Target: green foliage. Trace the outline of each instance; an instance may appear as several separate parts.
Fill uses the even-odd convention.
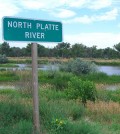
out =
[[[97,49],[97,46],[88,47],[81,43],[76,43],[71,46],[71,44],[66,42],[61,42],[63,43],[59,43],[53,48],[46,48],[43,46],[39,44],[38,45],[38,56],[41,57],[58,57],[67,58],[72,57],[91,58],[120,58],[120,53],[119,55],[120,49],[120,43],[119,43],[115,45],[114,46],[115,49],[107,47],[108,48],[102,49]],[[3,56],[4,53],[6,56],[13,57],[18,57],[25,56],[30,57],[31,55],[31,49],[32,43],[27,44],[27,46],[23,48],[15,47],[10,47],[9,44],[10,43],[4,42],[1,44],[0,45],[0,52]]]
[[[102,132],[102,127],[98,125],[91,122],[92,123],[85,121],[81,121],[74,123],[68,125],[70,126],[68,126],[70,130],[73,130],[68,133],[70,134],[101,134],[105,132]],[[108,134],[110,133],[105,133]]]
[[[120,51],[120,41],[118,44],[114,45],[114,47],[119,53]]]
[[[1,55],[0,53],[0,62],[1,64],[9,62],[8,61],[8,60],[5,54]]]
[[[63,74],[65,73],[59,73],[61,72],[57,73],[56,73],[53,80],[53,84],[57,90],[62,90],[68,87],[68,82],[73,75],[69,73]]]
[[[95,86],[93,82],[87,81],[81,81],[83,80],[76,78],[78,77],[73,77],[68,83],[68,90],[67,88],[66,93],[68,97],[68,98],[73,99],[81,99],[82,102],[85,106],[87,102],[87,100],[91,100],[91,101],[95,102],[97,95]]]
[[[19,78],[16,73],[17,72],[9,71],[0,71],[0,81],[14,81],[19,80]]]
[[[49,89],[43,90],[41,89],[40,95],[42,96],[40,97],[45,97],[49,100],[55,100],[53,101],[58,100],[65,99],[66,98],[66,94],[64,92],[53,90],[55,89]]]
[[[50,71],[39,71],[39,76],[38,74],[39,80],[40,82],[45,84],[46,83],[50,84],[54,86],[56,90],[62,90],[66,88],[67,88],[68,84],[68,82],[70,79],[70,78],[74,76],[74,75],[70,73],[66,73],[57,71],[52,71],[54,70]]]
[[[69,62],[66,64],[64,64],[60,66],[60,70],[63,71],[71,72],[77,75],[86,74],[88,74],[92,72],[95,72],[97,69],[94,63],[88,62],[87,61],[83,61],[79,58],[78,58],[74,60]]]
[[[120,75],[112,75],[110,76],[102,72],[94,72],[96,73],[91,73],[86,75],[82,75],[79,77],[83,80],[88,80],[92,81],[96,83],[102,83],[111,84],[120,83]]]
[[[103,61],[105,62],[93,61],[96,65],[111,66],[120,66],[120,62],[113,61],[111,62],[107,62]]]
[[[120,89],[116,90],[112,90],[114,91],[108,90],[98,90],[98,98],[99,100],[110,101],[119,102],[120,104]]]
[[[71,109],[70,114],[73,120],[76,120],[83,117],[85,113],[85,108],[81,105],[76,105],[74,103],[71,107]]]
[[[53,119],[52,122],[51,121],[53,131],[57,132],[55,133],[62,132],[64,130],[65,130],[67,123],[67,121],[60,119]]]
[[[0,130],[0,134],[28,134],[32,133],[33,129],[33,127],[32,122],[25,120],[21,120],[15,124],[14,123],[14,128],[13,126],[9,126],[1,127]]]
[[[23,119],[28,120],[30,120],[32,116],[30,112],[27,111],[31,109],[28,109],[19,104],[19,105],[13,102],[12,103],[6,102],[2,103],[0,103],[0,126],[8,126],[10,123],[11,125],[20,120],[25,120]]]
[[[0,67],[5,67],[3,68],[7,67],[8,68],[9,67],[14,68],[12,67],[17,67],[19,66],[15,64],[11,64],[10,63],[6,64],[1,64]]]

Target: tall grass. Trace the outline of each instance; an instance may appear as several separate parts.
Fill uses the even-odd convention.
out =
[[[42,98],[40,101],[40,112],[41,118],[43,122],[43,123],[46,127],[46,128],[50,134],[81,134],[100,134],[101,130],[100,131],[100,126],[97,126],[95,123],[93,126],[93,124],[86,121],[86,122],[81,120],[85,116],[85,109],[79,102],[77,103],[73,100],[69,101],[61,98],[62,99],[53,98],[52,96],[51,100],[50,100],[46,97],[50,95],[48,95],[43,97]],[[60,125],[57,123],[58,121],[62,121],[60,122],[64,124],[64,126]],[[52,92],[56,92],[53,94],[58,94],[60,93],[52,89]],[[57,120],[56,121],[56,124],[55,121],[53,126],[53,120]],[[51,94],[48,90],[47,94]],[[44,92],[43,90],[42,92]],[[80,120],[82,121],[79,121]]]
[[[109,76],[106,74],[102,72],[95,72],[97,73],[92,73],[85,75],[78,76],[84,80],[89,80],[94,82],[97,83],[111,84],[120,83],[120,75],[113,75]]]
[[[10,71],[0,71],[0,82],[8,81],[6,82],[10,81],[8,82],[19,80],[19,78],[16,74],[16,72]]]
[[[11,67],[18,67],[18,65],[14,64],[7,63],[5,64],[0,64],[0,67],[5,67],[3,68],[8,67],[6,68]]]
[[[39,71],[39,82],[44,86],[40,86],[39,94],[40,100],[40,108],[39,106],[40,114],[40,120],[42,127],[45,131],[46,134],[120,134],[120,127],[119,123],[120,117],[119,118],[120,109],[119,98],[120,92],[119,90],[113,91],[106,91],[104,92],[101,90],[98,91],[98,100],[94,103],[87,101],[87,107],[85,108],[83,107],[79,98],[76,100],[72,99],[68,100],[64,91],[67,85],[66,84],[69,80],[74,75],[70,73],[52,72],[47,72]],[[32,117],[32,95],[24,89],[22,91],[18,90],[0,90],[0,134],[31,134],[33,130]],[[79,76],[82,80],[90,80],[99,83],[99,81],[103,82],[106,79],[108,83],[113,81],[118,82],[119,77],[108,76],[102,73],[100,77],[99,74],[91,74],[87,75]],[[20,75],[19,71],[14,75],[17,76],[19,81],[21,75],[21,82],[26,81],[27,77],[30,77],[29,72]],[[2,75],[13,79],[13,74],[8,74],[4,72],[0,72]],[[65,84],[64,88],[61,88],[60,84]],[[59,80],[59,76],[61,79],[63,80]]]
[[[17,91],[13,90],[0,90],[0,134],[29,134],[31,133],[33,129],[32,120],[32,109],[31,105],[28,105],[28,99],[25,99],[23,100],[23,97]],[[27,105],[24,104],[27,103]],[[24,101],[25,102],[21,102],[23,101]]]
[[[42,122],[46,127],[45,129],[51,134],[96,134],[103,134],[101,133],[110,134],[116,134],[115,130],[113,130],[112,125],[109,129],[105,124],[104,127],[102,123],[111,122],[113,122],[113,120],[116,120],[116,124],[118,123],[119,117],[118,118],[119,109],[118,111],[119,106],[117,103],[112,103],[114,104],[112,107],[111,104],[112,104],[111,102],[108,106],[107,104],[109,103],[97,103],[99,102],[94,103],[88,102],[87,106],[88,108],[86,109],[82,106],[80,101],[78,100],[68,100],[64,98],[64,92],[62,91],[58,91],[51,89],[46,90],[41,89],[40,96],[40,113]],[[58,123],[58,121],[60,124],[60,122],[64,124],[59,125]],[[114,112],[115,108],[117,110],[115,113]],[[54,96],[52,95],[50,94],[54,94]],[[101,106],[101,111],[100,109]],[[54,120],[54,125],[53,123]],[[111,127],[111,132],[110,130]],[[109,114],[108,112],[109,110]]]
[[[103,90],[98,89],[100,90],[97,90],[98,95],[98,99],[103,101],[110,102],[108,101],[119,102],[120,104],[120,89],[114,90],[107,90],[101,89]]]

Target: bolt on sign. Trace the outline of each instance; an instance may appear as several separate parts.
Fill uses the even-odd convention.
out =
[[[20,18],[4,17],[3,20],[3,36],[5,41],[22,41],[39,42],[62,42],[62,23],[60,22],[50,21],[38,20],[26,19]]]

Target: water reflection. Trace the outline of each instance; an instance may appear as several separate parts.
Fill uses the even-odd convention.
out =
[[[118,66],[100,66],[99,65],[98,70],[105,73],[109,75],[120,75],[120,67]]]
[[[120,66],[98,66],[98,71],[106,73],[108,75],[120,75]],[[43,65],[38,65],[38,70],[45,70],[43,71],[50,70],[59,70],[59,65],[57,64],[48,64],[50,65],[46,64],[41,64]],[[19,70],[30,70],[31,69],[31,65],[25,64],[18,64],[17,63],[18,67],[8,68],[0,68],[0,70],[14,70],[12,71]]]

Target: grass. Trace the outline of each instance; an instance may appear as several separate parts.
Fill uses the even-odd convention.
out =
[[[50,134],[108,134],[120,134],[120,90],[113,91],[109,91],[102,89],[97,89],[98,98],[94,104],[90,101],[87,102],[87,107],[85,108],[82,104],[80,99],[75,100],[73,99],[68,99],[66,95],[64,90],[68,86],[66,84],[69,80],[74,75],[70,73],[52,72],[47,72],[39,71],[39,81],[41,84],[39,90],[39,101],[40,107],[39,105],[41,124],[43,133]],[[28,134],[32,133],[33,129],[32,110],[32,104],[31,87],[26,87],[26,83],[31,80],[30,72],[10,72],[2,71],[0,73],[1,79],[6,77],[12,80],[16,79],[15,80],[23,85],[23,89],[15,90],[8,89],[0,90],[0,134]],[[105,79],[107,81],[106,83],[114,82],[118,83],[119,76],[108,76],[104,74],[93,74],[88,75],[80,76],[83,80],[89,79],[99,84],[100,82],[104,84]],[[64,88],[60,86],[60,84],[64,85],[63,81],[65,84]],[[4,84],[7,81],[5,80]]]
[[[0,71],[0,82],[9,82],[7,81],[11,82],[9,81],[15,81],[19,80],[19,78],[16,74],[16,72],[10,71]]]
[[[88,80],[92,81],[96,83],[109,84],[115,84],[120,83],[120,75],[112,75],[110,76],[102,72],[95,72],[97,73],[93,73],[85,75],[81,75],[80,78],[82,78],[84,80]]]
[[[66,127],[65,127],[63,132],[61,129],[61,133],[63,133],[68,134],[68,133],[72,134],[76,134],[81,132],[81,134],[89,134],[87,133],[96,134],[103,134],[101,133],[110,134],[116,134],[120,132],[120,127],[119,123],[120,117],[119,118],[120,109],[120,105],[118,102],[108,101],[108,102],[100,100],[96,101],[96,103],[93,103],[89,101],[87,104],[87,108],[82,107],[81,102],[78,98],[78,100],[67,100],[63,91],[58,91],[51,89],[41,89],[40,95],[42,99],[40,102],[41,104],[40,110],[41,112],[41,116],[43,117],[44,125],[45,125],[47,130],[52,132],[53,133],[52,129],[53,129],[51,122],[54,119],[60,119],[64,121],[64,122],[67,121]],[[114,129],[114,125],[112,124],[116,124],[117,130]],[[56,132],[59,133],[59,132],[60,131]],[[69,127],[69,131],[68,129]]]
[[[61,134],[59,133],[68,134],[103,134],[101,133],[110,134],[116,134],[120,132],[120,128],[119,121],[120,105],[118,102],[108,101],[108,102],[100,100],[96,101],[96,103],[93,103],[89,101],[87,104],[87,108],[83,107],[80,100],[68,100],[65,95],[65,91],[57,91],[54,89],[46,89],[46,87],[42,87],[39,91],[40,101],[40,112],[42,127],[43,130],[47,132],[47,134]],[[0,133],[3,134],[29,134],[33,131],[32,116],[32,101],[31,96],[27,97],[28,95],[25,96],[16,90],[12,90],[8,89],[10,90],[0,90],[0,123]],[[55,121],[59,121],[58,123]],[[102,94],[102,91],[101,93],[98,94]]]
[[[9,63],[5,63],[7,64],[0,64],[0,67],[5,67],[3,68],[8,67],[18,67],[18,65]]]
[[[98,65],[105,65],[116,66],[120,66],[120,60],[118,59],[105,59],[91,58],[80,58],[83,60],[87,61],[91,61]],[[40,64],[55,63],[61,63],[70,61],[72,59],[74,58],[67,58],[69,59],[65,58],[61,58],[49,57],[50,58],[46,57],[41,57],[39,58],[38,59],[38,63]],[[9,63],[15,64],[19,64],[22,63],[20,64],[24,63],[27,64],[31,64],[32,60],[31,61],[31,57],[17,57],[11,58],[13,57],[8,57]]]
[[[31,133],[33,128],[32,121],[32,109],[31,105],[28,105],[28,103],[27,98],[24,98],[22,96],[17,90],[12,90],[9,89],[5,90],[0,90],[0,134],[29,134]],[[24,103],[21,102],[23,102],[22,100],[24,99]],[[26,104],[27,102],[27,106]]]
[[[111,91],[113,90],[106,90],[102,89],[100,90],[101,89],[97,90],[99,100],[106,101],[107,102],[111,101],[115,102],[119,102],[120,104],[120,89],[115,90]]]

